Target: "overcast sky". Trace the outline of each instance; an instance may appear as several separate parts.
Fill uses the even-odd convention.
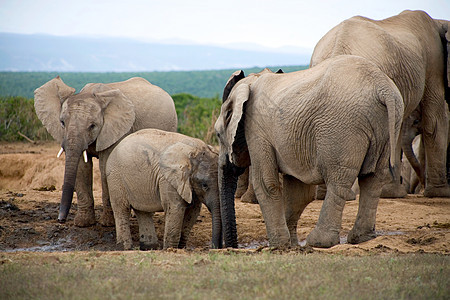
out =
[[[297,0],[230,0],[226,1],[204,0],[91,0],[0,0],[0,32],[23,33],[44,33],[54,35],[112,36],[127,37],[149,40],[162,40],[167,42],[182,41],[204,44],[223,44],[246,43],[262,45],[268,47],[295,46],[311,49],[326,32],[343,20],[355,15],[361,15],[376,19],[382,19],[399,13],[405,9],[422,9],[434,18],[443,19],[450,19],[450,0],[378,0],[374,1],[354,0],[305,1]]]

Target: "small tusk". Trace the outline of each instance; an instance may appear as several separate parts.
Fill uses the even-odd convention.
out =
[[[85,163],[87,163],[88,162],[86,149],[84,152],[83,150],[83,155]]]
[[[57,158],[59,158],[63,152],[64,150],[62,147],[61,148],[58,153],[57,156]]]

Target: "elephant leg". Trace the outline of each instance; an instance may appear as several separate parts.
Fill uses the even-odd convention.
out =
[[[317,188],[313,185],[307,185],[293,177],[288,175],[283,175],[283,189],[282,193],[285,206],[285,212],[286,220],[288,228],[290,235],[290,240],[291,246],[298,246],[297,225],[299,219],[303,211],[308,204],[314,200],[315,188]]]
[[[317,224],[310,234],[307,237],[307,244],[308,244],[314,247],[319,247],[328,248],[340,243],[340,239],[339,235],[342,221],[342,215],[346,200],[350,198],[350,196],[354,194],[351,188],[357,176],[358,172],[356,169],[344,169],[338,165],[338,168],[334,170],[328,170],[327,193],[322,206]]]
[[[132,240],[130,226],[130,218],[131,208],[127,205],[128,206],[122,205],[117,205],[117,207],[114,207],[114,214],[116,229],[116,238],[117,244],[121,244],[124,250],[132,250]]]
[[[319,200],[324,200],[326,195],[326,185],[324,184],[319,184],[321,185],[317,185],[316,194],[316,199]]]
[[[251,181],[252,175],[252,168],[251,166],[248,168],[249,172],[249,178],[248,187],[246,191],[242,196],[241,198],[241,202],[247,203],[251,203],[256,204],[258,203],[254,190],[253,185]]]
[[[383,179],[389,177],[389,169],[385,169],[381,174],[381,176],[377,174],[372,174],[359,177],[360,193],[358,213],[357,214],[355,223],[348,235],[348,242],[352,244],[361,243],[375,238],[376,236],[375,229],[376,215],[379,199],[383,185]]]
[[[183,223],[180,240],[178,246],[178,248],[185,248],[186,246],[187,240],[190,234],[191,230],[196,222],[197,218],[200,213],[202,202],[197,200],[194,200],[186,209],[184,218]]]
[[[79,227],[86,227],[94,225],[96,223],[94,206],[93,187],[93,168],[92,157],[88,157],[88,161],[86,164],[83,159],[80,159],[78,166],[76,180],[75,185],[75,189],[77,196],[77,207],[78,207],[76,215],[74,219],[74,224]]]
[[[246,168],[244,173],[238,177],[237,188],[235,193],[235,197],[237,198],[241,198],[247,190],[249,183],[249,168],[250,167]]]
[[[102,153],[99,157],[99,167],[101,176],[102,190],[102,201],[103,207],[102,214],[99,221],[104,226],[114,226],[114,217],[111,206],[108,186],[106,178],[106,162],[110,152],[109,150],[105,150],[109,153]]]
[[[139,232],[140,250],[146,251],[147,250],[154,250],[159,248],[158,239],[155,228],[153,218],[154,212],[147,212],[134,210],[137,218],[139,228]]]
[[[275,156],[272,149],[265,151],[259,150],[265,154],[262,163],[252,161],[252,166],[253,170],[252,175],[252,181],[254,188],[262,213],[265,222],[270,247],[288,247],[290,244],[290,237],[286,222],[284,205],[282,197],[280,181]]]
[[[397,171],[398,169],[396,178],[392,178],[391,174],[386,174],[386,178],[385,182],[388,182],[382,187],[382,191],[380,197],[383,198],[403,198],[407,196],[407,191],[404,185],[401,184],[401,180],[400,173],[402,169],[401,154],[401,143],[400,138],[397,143],[396,151],[396,155],[400,158],[397,165],[393,166]]]
[[[422,112],[423,130],[422,137],[425,151],[426,177],[424,196],[429,197],[450,197],[450,187],[447,181],[446,159],[447,155],[449,122],[448,121],[448,110],[444,96],[444,92],[434,88],[432,85],[439,81],[430,81],[430,86],[427,86],[424,97],[422,101]]]

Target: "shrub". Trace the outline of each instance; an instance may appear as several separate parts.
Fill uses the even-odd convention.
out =
[[[38,119],[34,109],[34,100],[21,97],[0,97],[0,141],[23,141],[26,139],[21,135],[24,135],[33,140],[53,140],[51,136],[43,126],[39,119]]]

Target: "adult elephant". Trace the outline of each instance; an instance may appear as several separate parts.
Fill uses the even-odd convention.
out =
[[[100,223],[106,226],[114,226],[114,221],[105,174],[105,167],[108,156],[117,143],[124,137],[133,132],[143,128],[155,128],[170,131],[177,131],[177,116],[172,98],[165,91],[142,78],[132,78],[126,81],[106,84],[96,83],[87,84],[79,93],[75,95],[75,89],[66,85],[59,76],[35,90],[35,109],[38,117],[54,139],[60,143],[62,148],[58,156],[65,150],[65,165],[64,180],[58,222],[65,222],[72,203],[74,187],[77,193],[78,210],[74,221],[75,225],[83,227],[95,224],[94,201],[92,189],[92,157],[98,157],[101,175],[103,210]],[[85,162],[79,160],[83,152]]]
[[[449,75],[449,21],[432,19],[429,15],[422,11],[404,11],[398,15],[378,21],[359,16],[353,17],[344,21],[332,29],[319,41],[314,50],[310,65],[314,67],[326,59],[344,54],[350,54],[364,57],[376,64],[384,73],[394,81],[402,95],[405,107],[405,119],[419,106],[422,112],[423,132],[423,141],[425,149],[426,164],[426,187],[423,195],[430,197],[450,197],[450,188],[447,182],[446,166],[447,136],[448,126],[446,100],[450,102]],[[406,195],[406,191],[402,187],[398,176],[396,181],[386,186],[383,193],[385,197],[402,197]],[[400,146],[396,155],[400,157]]]
[[[283,74],[277,74],[267,71],[245,77],[242,71],[235,72],[228,81],[224,91],[222,108],[215,129],[220,143],[219,166],[219,184],[223,230],[226,247],[237,247],[237,238],[234,205],[234,198],[238,175],[251,164],[252,168],[252,182],[265,222],[270,245],[283,247],[291,245],[298,245],[297,222],[306,205],[313,200],[315,185],[325,182],[328,190],[316,227],[307,237],[308,244],[319,247],[330,247],[338,243],[344,205],[355,179],[360,179],[360,205],[355,224],[348,237],[348,242],[357,243],[375,238],[375,220],[377,205],[383,182],[389,173],[389,154],[395,151],[403,117],[403,101],[395,84],[371,62],[361,57],[346,55],[333,58],[307,70]],[[282,184],[279,179],[279,172],[283,175]]]

